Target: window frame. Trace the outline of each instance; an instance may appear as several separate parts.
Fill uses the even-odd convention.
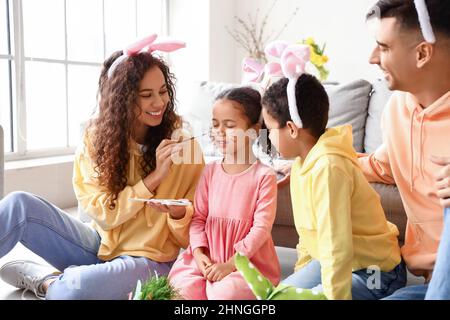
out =
[[[7,0],[10,12],[10,18],[12,15],[13,32],[9,29],[9,37],[14,39],[14,55],[0,55],[0,57],[7,59],[14,64],[15,86],[15,92],[13,91],[11,79],[10,91],[11,95],[10,105],[11,111],[11,132],[6,132],[3,134],[10,134],[13,152],[5,152],[5,162],[14,161],[75,154],[76,147],[70,147],[69,121],[68,117],[69,113],[69,104],[68,97],[69,93],[68,82],[68,73],[69,65],[92,66],[101,67],[102,63],[70,60],[68,60],[67,31],[67,2],[64,0],[64,33],[65,55],[64,59],[57,59],[26,57],[24,53],[23,4],[21,0]],[[26,132],[27,124],[26,105],[25,62],[32,61],[50,63],[56,63],[64,65],[66,86],[65,88],[66,140],[66,146],[52,148],[33,150],[27,150]],[[167,36],[169,29],[169,0],[159,0],[161,3],[161,33]],[[105,0],[101,0],[102,4],[103,36],[103,58],[106,59],[105,11]],[[135,0],[135,20],[137,25],[138,15],[138,11],[137,0]],[[138,31],[136,25],[136,36]]]
[[[8,90],[9,102],[9,132],[3,128],[3,135],[9,135],[9,144],[8,148],[11,150],[15,150],[13,145],[14,141],[13,133],[14,131],[14,109],[13,94],[12,71],[12,65],[14,61],[14,56],[12,55],[11,40],[11,4],[9,0],[5,1],[6,13],[6,20],[7,40],[6,38],[7,43],[8,53],[6,54],[0,54],[1,61],[6,61],[8,66],[9,86]],[[2,153],[5,150],[1,150]]]

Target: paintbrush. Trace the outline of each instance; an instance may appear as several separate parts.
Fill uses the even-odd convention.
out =
[[[207,133],[203,133],[200,135],[191,137],[183,140],[177,143],[181,143],[193,140],[193,139],[197,139],[206,135],[210,133],[205,132]]]

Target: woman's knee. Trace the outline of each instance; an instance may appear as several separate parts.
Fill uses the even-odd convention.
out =
[[[5,201],[11,201],[15,203],[25,203],[29,201],[30,199],[34,199],[36,196],[30,193],[23,191],[14,191],[5,196],[6,197],[2,200]]]
[[[15,191],[17,192],[12,192],[5,197],[5,198],[0,201],[0,215],[5,215],[9,216],[8,222],[13,219],[19,221],[24,221],[28,210],[27,209],[29,205],[35,198],[35,196],[29,193],[21,191]]]

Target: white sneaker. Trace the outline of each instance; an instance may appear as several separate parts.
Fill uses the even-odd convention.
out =
[[[17,288],[23,289],[31,291],[40,299],[45,299],[45,293],[42,289],[42,285],[49,277],[56,276],[59,272],[54,269],[53,267],[39,264],[31,261],[21,260],[16,261],[12,261],[2,266],[0,270],[0,278],[5,282]]]

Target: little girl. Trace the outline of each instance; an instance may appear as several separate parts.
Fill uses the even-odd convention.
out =
[[[313,75],[301,74],[296,78],[292,76],[279,80],[266,91],[262,100],[264,121],[270,131],[270,140],[284,158],[296,158],[291,170],[291,192],[294,218],[297,231],[299,235],[298,256],[294,274],[282,282],[300,288],[323,290],[328,299],[379,299],[385,297],[404,285],[406,281],[405,267],[401,260],[397,228],[386,220],[378,195],[371,187],[365,178],[359,166],[356,153],[352,146],[352,133],[350,125],[327,129],[329,102],[327,94],[320,82]],[[292,64],[288,66],[297,71],[296,65]]]
[[[239,272],[235,268],[233,257],[236,252],[243,254],[275,285],[280,281],[280,267],[271,235],[271,231],[276,213],[277,186],[274,171],[257,160],[252,150],[252,142],[260,128],[261,111],[260,94],[254,89],[243,87],[228,90],[219,95],[213,107],[212,132],[212,139],[223,155],[223,159],[209,164],[205,167],[195,194],[194,214],[190,229],[190,246],[176,261],[169,275],[170,281],[185,299],[212,299],[231,300],[255,299],[254,295]]]

